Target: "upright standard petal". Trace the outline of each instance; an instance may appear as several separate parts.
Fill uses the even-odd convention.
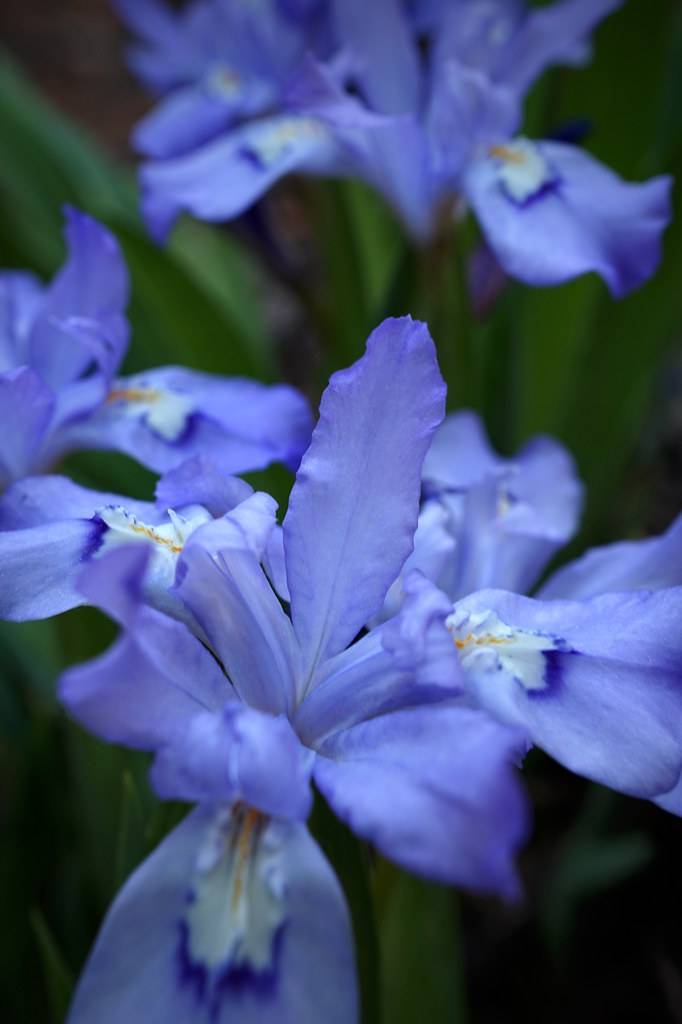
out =
[[[558,570],[541,589],[538,596],[544,599],[584,600],[604,593],[640,589],[652,590],[682,586],[682,516],[678,516],[665,533],[659,536],[636,541],[624,541],[592,549],[582,556]]]
[[[298,653],[292,628],[255,555],[244,540],[238,538],[212,556],[198,544],[189,546],[181,557],[178,569],[176,592],[200,625],[212,649],[220,660],[241,698],[253,708],[280,715],[293,707],[295,683],[298,672]]]
[[[428,495],[445,490],[461,490],[467,488],[498,467],[504,461],[495,452],[488,439],[481,417],[472,411],[466,410],[447,416],[436,432],[424,461],[423,472],[423,482]]]
[[[304,1024],[356,1024],[357,993],[349,916],[340,887],[321,851],[302,824],[267,820],[249,810],[204,807],[193,812],[134,873],[113,903],[82,976],[68,1019],[69,1024],[169,1024],[282,1024],[283,1020]]]
[[[372,720],[330,737],[322,746],[314,767],[315,781],[338,815],[383,853],[407,869],[438,881],[513,896],[519,890],[513,859],[526,833],[526,806],[511,764],[526,752],[523,735],[499,725],[483,713],[465,708],[437,707],[398,711]]]
[[[316,664],[343,649],[380,608],[387,591],[411,551],[418,515],[422,463],[432,436],[443,416],[445,389],[437,364],[433,343],[424,325],[408,319],[386,320],[369,338],[366,354],[350,368],[333,375],[321,401],[319,421],[297,475],[284,524],[284,540],[292,619],[303,653],[303,687],[308,688]]]
[[[211,8],[204,2],[189,4],[181,13],[175,10],[163,0],[112,0],[115,8],[129,29],[140,38],[127,50],[130,67],[150,89],[164,91],[172,86],[192,80],[201,75],[210,54],[205,45],[202,35],[202,10],[210,15]]]
[[[335,0],[333,6],[338,36],[350,66],[351,74],[372,108],[382,113],[399,114],[417,112],[421,99],[420,69],[416,42],[410,30],[408,20],[398,0],[375,0],[370,6],[359,0]]]
[[[495,77],[523,95],[537,77],[547,68],[557,63],[570,64],[581,64],[589,53],[589,36],[602,19],[622,5],[623,0],[561,0],[541,10],[528,11],[511,39],[502,47],[492,67]]]
[[[569,145],[555,142],[533,142],[522,138],[490,147],[485,156],[474,158],[463,177],[463,190],[477,215],[486,238],[506,273],[533,285],[553,285],[588,272],[598,272],[616,298],[641,286],[655,271],[660,261],[662,234],[671,217],[670,198],[671,178],[660,176],[642,184],[627,184],[589,155]]]
[[[572,458],[564,448],[551,438],[539,436],[530,440],[513,459],[502,459],[490,448],[481,420],[469,411],[448,417],[436,436],[424,464],[424,486],[426,493],[436,496],[424,508],[436,502],[447,522],[431,513],[429,525],[424,520],[415,540],[414,568],[419,568],[455,600],[481,588],[496,587],[525,592],[536,580],[549,559],[575,533],[582,505],[582,489]],[[439,570],[437,576],[428,571],[430,561],[421,554],[438,544],[443,527],[450,532],[454,549],[448,562],[431,560],[431,568]]]
[[[129,293],[128,274],[119,245],[111,233],[94,219],[72,208],[66,207],[66,237],[69,250],[68,259],[45,293],[39,314],[33,324],[29,340],[29,357],[31,364],[50,386],[58,388],[78,377],[92,361],[92,334],[99,335],[111,352],[108,363],[116,368],[123,357],[128,340],[129,328],[124,315]],[[87,335],[63,328],[69,320],[82,321],[87,328]]]
[[[652,797],[666,791],[677,783],[682,766],[682,588],[609,594],[581,602],[534,600],[500,591],[482,591],[458,603],[446,623],[459,656],[469,693],[480,706],[503,721],[526,730],[530,740],[573,771],[634,796]]]

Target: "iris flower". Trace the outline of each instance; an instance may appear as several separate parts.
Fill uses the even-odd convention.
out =
[[[464,413],[449,418],[439,430],[424,467],[426,495],[415,554],[391,592],[401,611],[386,627],[386,643],[406,670],[410,664],[418,676],[422,661],[429,680],[461,687],[457,701],[524,731],[529,746],[537,746],[571,770],[624,793],[654,800],[680,814],[680,775],[682,768],[682,518],[678,518],[663,536],[596,548],[552,574],[531,597],[522,595],[536,584],[551,555],[574,533],[582,493],[569,456],[559,445],[543,437],[533,440],[512,460],[503,460],[491,450],[477,417]]]
[[[154,470],[163,472],[210,447],[214,458],[229,472],[253,471],[279,459],[295,466],[310,437],[311,419],[305,399],[288,386],[269,387],[253,381],[223,378],[177,367],[165,367],[123,378],[117,375],[128,344],[129,326],[125,317],[129,288],[127,269],[115,238],[102,226],[84,213],[66,208],[67,261],[47,288],[27,272],[0,273],[0,426],[7,440],[0,454],[0,488],[32,473],[45,471],[67,453],[88,448],[121,451]]]
[[[279,594],[260,566],[275,524],[275,504],[264,495],[253,495],[225,516],[196,528],[178,555],[172,592],[189,612],[184,622],[148,605],[144,576],[153,543],[123,546],[88,564],[80,581],[84,594],[121,624],[121,637],[103,657],[65,673],[60,695],[74,718],[104,739],[153,752],[152,781],[159,796],[197,804],[186,819],[136,871],[110,909],[78,987],[69,1019],[72,1023],[238,1021],[354,1022],[358,1013],[348,912],[332,870],[306,828],[313,781],[336,814],[362,838],[407,869],[444,882],[513,895],[518,885],[512,858],[525,832],[525,806],[511,767],[523,746],[522,735],[476,710],[447,705],[453,691],[400,668],[384,645],[384,625],[365,631],[410,552],[417,520],[423,459],[444,410],[444,389],[428,330],[409,320],[387,321],[369,338],[366,354],[352,367],[333,376],[322,399],[319,421],[299,469],[283,526],[284,577]]]
[[[660,176],[642,184],[627,184],[585,151],[560,141],[527,139],[522,130],[523,99],[538,75],[554,63],[579,64],[587,58],[589,33],[619,0],[563,0],[540,10],[528,10],[517,0],[463,0],[411,3],[400,0],[331,0],[318,6],[326,45],[321,50],[305,19],[290,27],[299,43],[284,47],[287,65],[254,66],[248,45],[242,48],[247,70],[231,104],[224,102],[219,125],[213,119],[201,139],[187,136],[202,130],[204,122],[184,107],[200,90],[208,112],[205,81],[214,65],[211,47],[240,48],[247,20],[241,0],[207,0],[189,5],[183,17],[164,14],[158,0],[123,5],[129,26],[148,42],[157,82],[169,95],[136,133],[136,142],[149,160],[142,167],[143,208],[152,235],[161,240],[182,211],[210,221],[228,220],[244,211],[286,173],[359,177],[384,194],[418,242],[432,237],[444,208],[459,216],[465,207],[473,209],[490,249],[506,274],[534,285],[552,285],[593,270],[603,278],[614,296],[620,297],[648,280],[660,261],[661,235],[670,218],[670,178]],[[211,46],[197,47],[188,77],[194,84],[175,87],[171,72],[170,41],[182,55],[188,38],[182,25],[192,19],[212,26]],[[258,5],[263,32],[271,39],[281,12],[275,1]],[[163,126],[163,146],[149,132],[159,121]]]

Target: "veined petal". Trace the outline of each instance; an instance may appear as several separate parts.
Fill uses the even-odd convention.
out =
[[[194,811],[135,872],[112,905],[79,984],[68,1020],[70,1024],[119,1024],[124,1020],[134,1024],[229,1024],[281,1024],[284,1020],[304,1024],[353,1024],[357,1019],[357,993],[349,916],[339,884],[321,851],[302,824],[268,820],[249,812],[204,808]]]
[[[655,590],[682,585],[682,516],[678,516],[665,533],[659,536],[641,540],[619,542],[592,549],[581,557],[558,570],[540,590],[538,596],[545,600],[558,598],[576,600],[584,600],[604,593],[640,589]]]
[[[534,285],[553,285],[593,270],[604,279],[614,297],[620,297],[643,284],[655,271],[660,260],[662,234],[671,217],[670,204],[671,178],[659,177],[638,185],[624,182],[595,159],[575,147],[555,142],[534,143],[522,139],[489,148],[488,154],[472,161],[464,177],[463,189],[475,211],[489,245],[507,274]]]
[[[456,604],[454,612],[446,622],[465,672],[467,690],[478,704],[503,721],[525,729],[531,741],[573,771],[632,795],[650,797],[664,792],[675,784],[682,768],[682,639],[682,588],[654,592],[644,591],[605,595],[582,602],[532,600],[500,591],[482,591]]]
[[[297,675],[298,653],[292,628],[255,555],[244,541],[236,538],[231,547],[223,546],[212,556],[198,544],[189,546],[180,558],[175,591],[198,622],[216,655],[220,660],[241,698],[252,707],[278,715],[293,707],[295,679]]]
[[[0,618],[19,621],[47,618],[85,603],[77,587],[78,578],[84,564],[101,542],[102,525],[88,520],[75,519],[70,521],[49,523],[25,529],[0,531]]]
[[[15,530],[75,519],[91,519],[102,506],[125,506],[131,513],[148,522],[155,522],[160,513],[153,503],[133,499],[110,492],[102,492],[80,486],[67,477],[55,475],[24,477],[12,484],[0,498],[0,530]]]
[[[308,688],[315,665],[344,648],[375,614],[411,550],[417,522],[422,462],[433,432],[443,416],[444,392],[432,342],[425,326],[405,319],[385,321],[369,338],[366,354],[354,366],[333,376],[321,402],[319,421],[298,473],[284,523],[284,540],[293,625],[303,652],[303,687]]]
[[[511,765],[526,750],[522,735],[500,726],[485,714],[469,709],[438,706],[399,711],[380,717],[330,737],[323,746],[313,768],[316,783],[339,816],[387,856],[409,870],[438,881],[514,896],[519,886],[512,860],[526,832],[526,805]]]

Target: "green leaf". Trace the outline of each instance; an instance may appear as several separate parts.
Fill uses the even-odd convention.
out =
[[[310,822],[311,830],[334,869],[345,893],[352,919],[360,990],[362,1024],[376,1024],[380,1019],[380,959],[372,893],[369,880],[368,854],[366,849],[334,815],[320,795],[316,794],[314,809]]]
[[[555,956],[568,943],[579,909],[590,897],[627,879],[643,868],[653,855],[653,845],[645,834],[636,832],[614,835],[607,833],[609,818],[618,795],[595,785],[590,785],[582,810],[561,848],[548,879],[539,907],[539,922],[550,948]]]
[[[466,990],[459,934],[459,916],[456,894],[447,888],[428,883],[404,872],[389,868],[392,874],[381,925],[383,964],[383,1021],[387,1024],[413,1024],[418,1021],[427,1021],[431,1024],[463,1024],[467,1021]]]
[[[74,980],[64,958],[55,941],[41,912],[35,907],[30,914],[31,925],[40,956],[53,1024],[61,1024],[65,1019],[69,1007],[74,986]]]
[[[129,771],[124,771],[121,782],[121,806],[116,844],[114,879],[114,886],[118,889],[145,854],[145,814],[141,798],[133,774]]]

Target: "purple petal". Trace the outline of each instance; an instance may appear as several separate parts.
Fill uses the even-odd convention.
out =
[[[143,605],[142,589],[147,553],[142,549],[128,547],[90,564],[78,581],[85,596],[127,627],[126,633],[101,657],[68,670],[60,680],[60,697],[74,717],[91,731],[108,741],[146,749],[158,749],[172,740],[184,736],[193,718],[204,710],[216,711],[235,698],[232,688],[213,657],[185,626]]]
[[[638,589],[654,590],[682,585],[682,516],[679,516],[663,535],[643,540],[620,542],[592,549],[581,557],[558,570],[541,589],[538,596],[544,599],[564,598],[574,600],[582,600],[605,593]]]
[[[358,0],[335,0],[333,7],[340,44],[346,48],[354,77],[372,108],[382,113],[399,114],[417,111],[420,100],[421,84],[417,49],[405,15],[398,0],[376,0],[369,5]]]
[[[234,106],[218,95],[211,95],[205,88],[191,85],[174,91],[137,124],[133,133],[132,142],[138,152],[152,159],[166,159],[179,156],[210,141],[230,125],[235,115]]]
[[[655,798],[654,801],[658,806],[672,814],[682,817],[682,778],[674,788],[662,795]]]
[[[120,450],[160,473],[181,466],[185,460],[209,453],[216,469],[228,474],[256,470],[279,460],[295,466],[309,441],[311,425],[310,411],[304,398],[292,388],[285,386],[267,386],[254,381],[220,377],[175,367],[165,367],[117,381],[106,402],[93,416],[74,425],[67,435],[72,447]]]
[[[434,561],[429,565],[421,550],[433,547],[444,527],[443,521],[435,520],[428,529],[424,522],[417,538],[414,567],[429,570],[425,573],[454,599],[483,588],[496,587],[523,592],[533,584],[550,558],[575,533],[582,505],[582,490],[572,458],[560,444],[548,437],[535,437],[511,460],[500,459],[490,448],[480,420],[474,414],[467,412],[448,417],[438,433],[425,462],[424,478],[426,493],[440,495],[439,505],[449,519],[447,526],[453,541],[454,551],[448,563]]]
[[[118,244],[111,233],[92,218],[72,208],[66,207],[66,238],[69,250],[68,260],[45,292],[40,313],[33,324],[29,341],[30,362],[46,382],[55,387],[60,387],[78,377],[92,360],[92,334],[98,333],[109,352],[107,359],[109,366],[118,366],[127,346],[129,329],[125,317],[129,291],[128,273]],[[86,323],[88,334],[83,336],[76,330],[63,329],[74,319]]]
[[[490,444],[481,418],[474,412],[467,410],[447,416],[436,432],[424,462],[423,477],[425,487],[430,494],[444,490],[460,490],[471,486],[503,463]]]
[[[483,591],[457,604],[449,624],[467,679],[467,687],[478,704],[505,722],[524,728],[532,741],[571,770],[623,792],[645,797],[662,793],[675,784],[682,768],[681,722],[682,717],[682,588],[606,595],[582,602],[538,601],[499,591]]]
[[[0,532],[0,618],[18,621],[41,619],[61,613],[84,603],[76,584],[83,564],[99,544],[102,531],[101,525],[85,520],[50,523],[34,527]]]
[[[197,4],[192,4],[183,12],[177,12],[162,0],[112,0],[118,13],[129,29],[140,37],[140,42],[129,48],[128,55],[130,66],[148,87],[155,90],[164,90],[181,82],[188,81],[201,74],[206,65],[208,55],[193,11],[197,11]],[[205,4],[201,4],[205,11],[210,15],[211,9]]]
[[[366,354],[354,366],[333,376],[321,402],[319,422],[298,473],[284,524],[286,562],[294,627],[303,650],[306,675],[319,662],[343,649],[375,614],[411,550],[417,523],[422,462],[433,432],[443,416],[444,390],[431,339],[424,325],[406,319],[385,321],[369,338]]]
[[[98,509],[108,505],[123,506],[146,522],[154,522],[159,514],[153,503],[135,500],[115,493],[97,491],[80,486],[68,478],[55,475],[46,475],[35,477],[27,477],[14,483],[0,498],[0,530],[15,530],[75,519],[91,519]]]
[[[156,504],[162,509],[179,508],[185,505],[202,505],[217,519],[254,494],[251,486],[239,478],[225,473],[208,455],[198,455],[182,463],[177,467],[169,471],[158,481],[155,491]]]
[[[178,570],[177,594],[195,617],[242,699],[255,708],[278,715],[293,705],[298,656],[291,624],[267,580],[256,555],[237,539],[231,547],[224,546],[212,557],[198,545],[190,545],[181,557]]]
[[[40,308],[44,287],[37,277],[30,273],[13,271],[0,272],[0,374],[28,362],[27,341],[31,325]]]
[[[483,231],[500,264],[509,275],[534,285],[553,285],[594,270],[602,277],[615,297],[620,297],[642,285],[656,270],[661,257],[661,236],[670,219],[670,177],[658,177],[641,184],[627,184],[589,155],[569,145],[553,142],[530,143],[525,139],[491,148],[488,155],[472,161],[462,186],[479,219]]]
[[[621,6],[623,0],[562,0],[542,10],[527,13],[513,39],[494,70],[496,78],[523,94],[544,70],[555,63],[581,64],[589,54],[588,40],[590,34],[604,17]]]
[[[179,215],[187,211],[202,220],[219,221],[231,219],[246,210],[280,178],[293,171],[315,174],[334,173],[343,160],[332,134],[322,120],[303,115],[277,114],[241,126],[227,136],[204,146],[191,154],[170,160],[146,164],[141,170],[142,208],[149,231],[157,241],[162,241]]]
[[[52,391],[30,367],[21,367],[0,374],[0,433],[5,439],[0,457],[0,490],[16,479],[26,475],[41,466],[44,446],[55,408],[55,397]]]
[[[246,818],[242,823],[208,807],[195,810],[134,873],[113,903],[82,976],[69,1017],[70,1024],[119,1024],[123,1020],[156,1024],[229,1024],[279,1024],[288,1020],[300,1024],[349,1024],[357,1019],[357,995],[349,914],[338,882],[316,843],[302,824]],[[241,850],[244,862],[233,860]]]
[[[307,745],[315,747],[328,735],[390,711],[449,699],[461,692],[451,683],[444,684],[440,670],[435,679],[431,679],[429,670],[433,665],[420,664],[420,671],[413,671],[413,665],[401,665],[395,654],[384,647],[384,629],[375,629],[348,649],[327,661],[316,678],[315,685],[297,709],[292,720],[298,733]],[[448,642],[448,653],[452,655],[452,645]]]
[[[525,747],[517,732],[499,726],[484,714],[464,708],[435,707],[394,712],[338,734],[325,742],[314,768],[315,781],[338,815],[354,830],[403,867],[434,880],[514,896],[519,887],[512,859],[526,833],[526,804],[510,765]]]
[[[311,808],[310,770],[311,754],[304,749],[286,718],[277,718],[233,702],[220,713],[204,712],[188,720],[186,730],[159,752],[151,774],[154,787],[162,799],[177,799],[185,801],[240,801],[267,814],[289,819],[306,820]]]

